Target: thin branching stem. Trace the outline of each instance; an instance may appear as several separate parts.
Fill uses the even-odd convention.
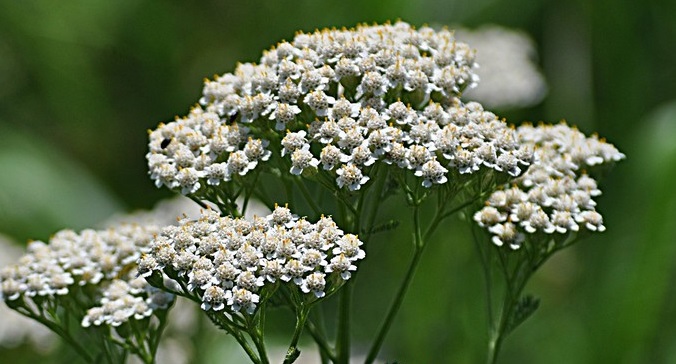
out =
[[[247,210],[250,199],[253,194],[255,189],[254,186],[256,186],[258,179],[260,175],[260,171],[258,168],[254,174],[253,182],[245,188],[245,195],[243,201],[242,207],[241,209],[242,215],[245,215]]]
[[[187,196],[204,209],[206,210],[210,209],[208,205],[206,205],[203,201],[191,194]]]
[[[232,321],[228,319],[223,313],[214,312],[207,315],[212,321],[215,324],[220,328],[224,329],[227,333],[233,336],[239,344],[245,351],[253,363],[259,364],[263,364],[262,360],[258,356],[254,350],[250,345],[243,333],[248,331],[246,328],[236,328],[232,326]]]
[[[61,337],[88,363],[93,362],[93,358],[91,356],[70,334],[61,327],[53,322],[40,315],[37,315],[29,311],[25,311],[17,310],[17,311],[25,316],[33,319],[37,321],[42,324]]]
[[[409,288],[421,257],[423,249],[416,249],[413,258],[410,263],[403,281],[399,288],[384,320],[368,353],[365,363],[369,364],[374,362],[381,348],[385,338],[403,302],[403,299]]]
[[[479,256],[480,262],[484,272],[484,280],[488,321],[489,327],[489,337],[491,331],[495,324],[493,314],[492,291],[492,268],[490,258],[490,250],[487,254],[484,248],[478,238],[474,226],[470,226],[470,229],[476,250]]]
[[[324,332],[321,323],[315,324],[312,320],[308,320],[305,324],[308,332],[317,344],[319,348],[322,355],[326,357],[333,362],[337,362],[337,358],[333,350],[328,343]]]
[[[388,171],[385,171],[384,175],[378,178],[372,200],[368,217],[366,228],[370,230],[373,228],[378,211],[381,205],[381,201],[380,201],[384,187],[388,177],[389,173]],[[366,244],[366,240],[370,238],[371,234],[369,232],[364,238],[363,240]]]
[[[153,360],[156,356],[157,351],[159,347],[160,340],[165,329],[166,329],[168,323],[167,310],[160,316],[159,314],[158,317],[159,323],[152,341],[150,343],[150,349]]]
[[[351,280],[346,283],[342,289],[340,299],[338,317],[338,330],[336,347],[338,363],[349,363],[351,347],[350,331],[351,323],[352,300],[353,288],[356,276],[353,276]],[[351,226],[351,230],[358,233],[361,228],[361,218],[365,200],[365,191],[363,191],[355,206],[349,203],[349,199],[343,200],[343,204],[349,209],[352,214],[350,220],[353,224],[346,224],[346,226]],[[339,197],[342,194],[339,190]]]
[[[297,347],[301,335],[304,327],[306,326],[306,321],[308,317],[309,313],[309,307],[305,304],[301,303],[300,307],[297,308],[296,315],[296,321],[293,336],[285,357],[284,364],[289,364],[293,363],[297,359],[300,354],[300,352]]]
[[[251,339],[253,341],[257,351],[259,359],[261,364],[268,364],[269,360],[267,356],[267,351],[265,346],[262,332],[259,331],[257,327],[252,327],[248,332]]]
[[[343,288],[341,292],[340,298],[338,318],[338,331],[336,347],[337,355],[337,363],[344,364],[348,364],[350,355],[350,315],[352,296],[352,284],[347,283]]]
[[[414,252],[413,257],[408,267],[407,271],[383,322],[369,351],[365,363],[368,364],[373,363],[377,357],[386,336],[394,321],[394,318],[397,314],[403,302],[405,296],[412,281],[424,249],[425,245],[421,232],[419,213],[420,204],[413,206],[414,238]]]
[[[296,181],[296,185],[298,186],[301,193],[304,199],[308,204],[313,211],[316,216],[320,216],[321,214],[321,209],[316,203],[310,193],[307,187],[301,177],[299,177]]]

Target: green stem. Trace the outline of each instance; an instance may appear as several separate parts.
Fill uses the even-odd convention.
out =
[[[307,319],[309,313],[309,309],[306,305],[301,305],[297,311],[295,328],[294,333],[285,358],[283,364],[290,364],[296,361],[296,360],[300,354],[300,352],[297,347],[298,343]]]
[[[191,194],[187,196],[201,207],[206,210],[210,208],[203,202],[203,201]]]
[[[526,285],[535,271],[557,251],[575,242],[575,236],[565,241],[561,246],[543,254],[526,251],[527,259],[521,259],[511,273],[506,258],[502,250],[497,249],[501,269],[504,276],[507,288],[502,308],[500,312],[499,321],[497,325],[491,320],[491,326],[488,350],[487,363],[491,364],[495,364],[503,342],[509,333],[507,331],[510,320],[514,314],[514,310],[519,302],[523,291]],[[490,272],[486,270],[487,276]],[[490,291],[489,293],[489,304],[490,302]],[[529,248],[525,245],[524,249]]]
[[[260,168],[256,170],[252,184],[246,187],[245,190],[245,194],[242,207],[241,210],[243,216],[244,214],[245,216],[248,205],[250,199],[254,191],[254,186],[256,186],[260,173]]]
[[[383,322],[365,360],[365,364],[369,364],[374,362],[381,348],[385,338],[388,333],[401,306],[415,274],[423,252],[426,245],[422,237],[421,232],[419,213],[419,205],[415,205],[413,209],[414,235],[414,254],[405,276],[399,288]]]
[[[512,275],[509,271],[507,264],[506,259],[502,251],[498,250],[497,252],[502,273],[506,283],[508,292],[512,290]]]
[[[453,215],[459,211],[472,204],[478,200],[482,195],[478,195],[466,201],[460,205],[445,213],[441,215],[439,222],[444,219]]]
[[[343,288],[341,292],[339,309],[338,324],[338,331],[336,347],[337,353],[337,363],[348,364],[350,356],[350,315],[352,296],[352,281],[349,281]]]
[[[206,311],[208,317],[217,327],[221,328],[234,337],[242,348],[243,348],[253,363],[262,364],[262,362],[251,347],[242,333],[246,331],[241,329],[236,329],[232,327],[233,322],[225,317],[223,313],[216,312],[212,311]]]
[[[259,183],[253,191],[253,193],[268,209],[272,210],[274,207],[274,201],[271,200],[264,187],[264,183]]]
[[[145,344],[145,338],[147,334],[141,330],[136,320],[129,320],[128,322],[131,327],[133,332],[134,340],[129,339],[128,341],[130,344],[131,351],[140,359],[146,364],[152,364],[153,360],[153,356],[148,351]]]
[[[507,330],[509,322],[514,313],[514,309],[519,301],[522,292],[532,273],[532,271],[528,271],[523,275],[523,279],[519,279],[520,273],[515,271],[513,277],[516,277],[517,282],[512,282],[513,291],[509,290],[507,291],[500,314],[499,326],[492,328],[489,342],[487,363],[491,364],[495,364],[497,360],[503,341],[508,336]],[[517,268],[518,271],[523,266],[519,265]]]
[[[318,328],[312,321],[308,320],[305,325],[308,331],[314,340],[317,344],[320,350],[320,354],[324,357],[333,362],[337,362],[337,357],[333,352],[326,339],[320,323]],[[324,362],[324,359],[321,361]]]
[[[119,362],[119,358],[117,361],[114,354],[115,350],[115,346],[124,348],[122,356],[126,356],[128,351],[130,351],[128,345],[124,342],[116,339],[110,336],[110,332],[108,331],[106,337],[102,337],[99,334],[99,339],[105,353],[105,358],[108,363],[113,364]]]
[[[551,255],[551,253],[541,257],[526,257],[526,259],[521,258],[510,274],[508,267],[508,263],[502,250],[498,248],[494,248],[498,253],[503,274],[504,274],[507,287],[501,311],[499,313],[499,322],[497,326],[493,323],[491,327],[488,349],[487,363],[492,364],[496,363],[502,344],[508,335],[507,329],[514,329],[508,327],[514,314],[514,310],[518,304],[524,288],[539,265]]]
[[[347,209],[349,209],[353,216],[357,217],[361,215],[359,213],[358,211],[352,204],[348,195],[341,190],[339,190],[338,193],[339,201],[342,202],[342,206],[347,207]]]
[[[31,312],[30,314],[19,310],[15,310],[18,312],[41,323],[64,339],[85,361],[89,363],[93,362],[93,359],[82,346],[80,346],[74,338],[66,331],[61,327],[46,319],[42,316],[36,315]]]
[[[149,344],[151,345],[150,350],[154,362],[156,355],[162,335],[164,331],[167,326],[168,321],[167,316],[168,310],[158,315],[159,324],[155,333],[154,340]]]
[[[376,217],[382,201],[381,200],[382,193],[389,174],[390,173],[386,170],[383,176],[379,177],[378,181],[376,182],[376,186],[375,191],[373,194],[373,199],[371,202],[371,208],[369,212],[368,217],[366,228],[368,233],[362,240],[366,243],[366,240],[370,239],[371,234],[370,230],[373,229]]]
[[[265,301],[260,307],[253,320],[247,320],[248,331],[255,345],[258,352],[261,363],[265,364],[269,363],[267,352],[264,341],[264,336],[265,314],[266,306]]]
[[[269,364],[269,360],[267,355],[267,351],[264,343],[263,336],[260,332],[255,329],[253,333],[250,332],[250,335],[258,353],[260,360],[260,364]]]
[[[352,297],[354,283],[356,279],[356,274],[350,281],[346,283],[342,289],[340,299],[338,317],[338,330],[336,347],[338,363],[349,363],[351,348],[350,349],[351,341],[350,336]],[[348,199],[341,199],[344,206],[348,207],[352,214],[351,219],[349,219],[350,224],[345,220],[345,226],[349,226],[350,230],[358,234],[361,228],[361,219],[365,195],[365,191],[363,191],[355,207],[350,204]]]
[[[492,284],[491,280],[492,276],[492,271],[490,263],[489,258],[482,247],[481,243],[476,235],[476,231],[473,224],[470,228],[474,242],[475,247],[481,263],[484,273],[484,282],[485,286],[487,311],[489,328],[489,335],[491,335],[490,331],[494,325],[493,309],[492,296]]]
[[[232,330],[230,333],[237,341],[240,345],[245,351],[253,363],[259,364],[263,364],[264,362],[260,359],[258,357],[247,341],[245,337],[241,335],[241,332]]]
[[[321,215],[321,209],[315,202],[307,188],[303,180],[299,177],[296,184],[298,185],[301,192],[305,200],[309,205],[317,217]]]
[[[503,316],[506,312],[502,312],[500,320],[500,324],[499,328],[495,328],[491,329],[491,335],[489,341],[487,361],[488,364],[493,364],[497,363],[497,359],[501,346],[503,340],[502,327]],[[507,309],[503,306],[503,310]]]
[[[369,364],[374,362],[381,348],[385,338],[393,322],[395,317],[403,302],[403,299],[413,279],[414,274],[416,270],[422,255],[423,249],[416,248],[413,258],[410,263],[405,277],[397,292],[395,297],[389,309],[386,317],[382,324],[365,360],[365,364]]]

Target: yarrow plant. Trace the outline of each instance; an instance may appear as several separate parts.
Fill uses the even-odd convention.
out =
[[[365,257],[365,252],[359,247],[363,244],[356,235],[344,233],[330,217],[322,217],[314,224],[293,215],[288,208],[277,206],[271,214],[265,217],[254,217],[253,222],[241,218],[221,217],[217,211],[206,210],[197,221],[181,221],[179,226],[166,227],[152,242],[149,251],[139,259],[139,275],[158,287],[196,301],[213,321],[236,338],[254,361],[264,360],[265,352],[262,334],[264,326],[264,311],[267,304],[287,304],[293,308],[297,317],[296,331],[289,352],[288,360],[299,354],[296,346],[311,306],[319,300],[330,296],[351,277],[352,272],[357,269],[356,263]],[[248,332],[259,353],[252,352],[240,330]],[[170,277],[181,288],[167,290],[163,275]]]
[[[495,262],[508,285],[503,304],[497,319],[493,318],[491,303],[489,298],[489,315],[491,322],[489,350],[489,358],[495,362],[503,338],[537,309],[538,301],[530,295],[522,296],[521,292],[532,275],[551,255],[591,233],[605,231],[602,215],[596,211],[594,198],[601,194],[594,176],[599,176],[612,164],[626,157],[614,147],[596,136],[588,137],[576,129],[564,123],[556,125],[533,125],[525,124],[517,128],[517,141],[523,145],[530,145],[534,151],[534,163],[525,173],[492,193],[485,202],[485,206],[473,215],[473,221],[491,235],[491,240],[498,249],[489,250],[478,244],[478,250],[488,278],[491,274],[491,264]]]
[[[127,267],[104,283],[93,281],[87,311],[81,313],[81,330],[100,328],[114,331],[119,349],[151,362],[166,319],[150,320],[158,312],[165,312],[174,294],[195,302],[216,326],[233,336],[254,363],[269,363],[264,336],[266,311],[272,307],[290,307],[297,321],[284,362],[292,363],[299,357],[298,342],[305,329],[318,345],[322,362],[348,363],[351,351],[350,333],[352,290],[359,265],[378,258],[365,253],[381,231],[397,228],[398,223],[378,218],[383,201],[400,196],[409,207],[412,228],[410,265],[365,358],[367,363],[375,361],[406,294],[430,237],[444,221],[462,211],[477,228],[475,239],[488,278],[497,264],[509,283],[496,321],[489,296],[491,335],[488,360],[494,361],[505,336],[536,309],[536,300],[520,295],[531,274],[554,252],[569,245],[581,235],[606,229],[592,199],[600,193],[595,177],[625,156],[598,136],[589,138],[567,124],[513,127],[478,103],[461,100],[462,91],[477,86],[475,52],[446,29],[415,28],[403,22],[299,33],[290,42],[282,42],[264,52],[258,63],[239,63],[234,71],[205,81],[202,97],[187,115],[160,125],[149,133],[148,172],[157,187],[166,187],[191,198],[204,209],[198,219],[179,218],[178,224],[154,229],[152,236],[112,263]],[[3,298],[11,305],[32,314],[56,331],[62,326],[16,304],[38,269],[29,268],[24,274],[3,274]],[[310,310],[339,291],[335,340],[330,340],[319,319],[310,315]],[[243,219],[252,199],[259,200],[272,211],[269,215]],[[119,331],[128,322],[144,322],[134,335],[152,331],[151,340]],[[61,311],[61,291],[53,288],[40,294]],[[157,292],[162,292],[166,306],[151,306]],[[82,253],[99,264],[98,250]],[[432,218],[421,219],[421,210],[430,210]]]
[[[233,74],[226,74],[206,83],[200,103],[188,116],[160,126],[150,134],[150,152],[147,156],[151,177],[158,187],[163,185],[199,197],[209,197],[224,182],[244,183],[237,181],[264,168],[279,168],[282,172],[300,176],[304,170],[321,171],[319,178],[333,180],[338,188],[356,191],[371,179],[370,174],[380,164],[394,165],[422,177],[425,188],[447,182],[448,166],[466,174],[478,171],[481,165],[518,176],[520,166],[529,165],[531,154],[513,142],[514,134],[505,123],[476,103],[464,104],[457,98],[462,90],[476,83],[474,53],[466,44],[457,42],[449,31],[436,32],[429,28],[416,30],[401,22],[394,25],[367,27],[340,31],[336,30],[297,35],[294,41],[281,43],[264,54],[260,64],[240,64]]]
[[[136,262],[143,249],[160,229],[155,226],[121,225],[104,231],[86,230],[79,233],[69,230],[58,231],[48,242],[34,241],[28,244],[28,252],[15,264],[4,267],[0,273],[2,288],[1,296],[7,305],[18,312],[43,324],[63,338],[88,362],[121,362],[130,354],[136,355],[145,363],[153,362],[160,336],[166,324],[165,316],[173,302],[173,295],[152,287],[144,280],[137,277]]]

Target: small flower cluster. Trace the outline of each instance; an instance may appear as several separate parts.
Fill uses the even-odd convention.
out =
[[[154,310],[164,310],[168,309],[174,299],[173,295],[151,286],[142,278],[135,278],[130,280],[114,279],[102,293],[102,297],[100,300],[101,306],[92,307],[87,312],[82,322],[83,327],[106,325],[116,327],[123,324],[131,319],[140,320],[151,316]],[[136,271],[132,270],[130,275],[136,276]]]
[[[229,181],[236,175],[244,176],[260,162],[268,161],[272,151],[267,150],[268,141],[251,137],[249,128],[236,123],[225,124],[214,111],[214,106],[205,109],[195,107],[188,116],[166,124],[160,124],[157,129],[150,133],[150,151],[147,156],[150,175],[158,188],[164,185],[172,189],[180,189],[183,195],[196,193],[205,181],[207,185],[218,185],[223,181]]]
[[[41,348],[39,349],[51,347],[55,336],[46,328],[37,322],[29,319],[17,313],[7,306],[0,303],[0,344],[1,347],[15,347],[19,345],[27,344]],[[24,248],[9,238],[0,233],[0,268],[17,262],[20,257],[24,255]]]
[[[91,302],[101,303],[102,307],[91,308],[82,323],[83,326],[107,324],[118,326],[131,318],[139,319],[150,316],[155,308],[165,309],[173,298],[162,292],[158,292],[142,280],[135,279],[136,274],[135,270],[136,262],[140,255],[140,249],[148,245],[154,235],[160,231],[156,226],[122,225],[104,231],[87,230],[77,233],[71,230],[62,230],[51,237],[49,243],[34,241],[28,245],[28,253],[19,259],[17,263],[3,268],[0,274],[2,289],[0,297],[13,306],[33,307],[47,304],[58,305],[59,297],[78,296],[74,291],[85,292]]]
[[[369,180],[368,169],[378,160],[410,170],[423,181],[425,187],[447,182],[448,167],[456,169],[461,173],[473,173],[483,165],[517,176],[531,158],[531,152],[514,144],[515,136],[505,123],[476,103],[463,104],[457,97],[463,89],[476,83],[474,54],[466,44],[455,41],[451,32],[444,30],[438,32],[426,27],[416,30],[406,23],[399,22],[393,25],[365,26],[350,30],[324,30],[310,34],[298,33],[292,42],[283,42],[264,54],[259,64],[239,64],[236,71],[206,82],[200,106],[194,108],[189,115],[158,127],[150,133],[150,151],[147,155],[150,175],[158,187],[164,185],[187,194],[195,193],[204,185],[216,185],[246,174],[270,158],[272,149],[289,158],[291,165],[289,173],[299,176],[304,170],[321,168],[332,173],[339,188],[357,190]],[[280,145],[270,145],[272,139],[281,141]]]
[[[292,214],[288,208],[277,206],[273,212],[265,217],[255,217],[250,221],[240,218],[222,217],[215,211],[206,209],[198,220],[181,220],[179,226],[165,227],[151,244],[150,249],[139,260],[139,276],[148,277],[161,270],[188,290],[188,294],[196,294],[202,299],[202,310],[220,311],[226,308],[231,312],[245,311],[252,315],[261,299],[260,292],[267,287],[290,282],[304,293],[320,298],[333,291],[357,269],[355,263],[366,256],[360,247],[362,243],[357,236],[343,233],[330,217],[323,216],[317,223],[313,224]]]
[[[527,123],[517,129],[518,143],[526,145],[531,145],[534,149],[534,164],[522,176],[517,179],[512,187],[494,192],[488,199],[484,208],[474,214],[474,220],[492,234],[492,241],[499,246],[506,244],[517,250],[528,234],[543,233],[548,234],[580,231],[580,226],[589,231],[605,231],[602,216],[595,209],[596,203],[593,198],[601,194],[595,179],[586,172],[604,164],[609,164],[622,160],[625,156],[612,145],[595,136],[587,137],[575,128],[561,123],[556,125],[540,125],[536,127]]]

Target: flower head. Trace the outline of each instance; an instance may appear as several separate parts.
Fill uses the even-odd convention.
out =
[[[542,125],[535,127],[527,123],[516,130],[517,142],[523,146],[534,149],[534,162],[527,171],[517,179],[513,187],[495,191],[487,200],[487,206],[474,214],[474,220],[492,234],[493,243],[500,246],[507,242],[512,249],[517,249],[522,241],[530,235],[537,233],[547,234],[576,232],[582,229],[593,232],[605,230],[602,217],[595,209],[596,204],[593,198],[600,195],[596,180],[587,172],[602,164],[610,164],[623,159],[624,155],[612,145],[593,136],[587,137],[575,128],[562,123],[555,125]]]
[[[30,301],[35,305],[58,305],[61,300],[58,296],[78,295],[87,294],[95,305],[88,310],[81,323],[83,327],[103,325],[118,326],[132,319],[139,320],[150,316],[155,309],[166,309],[169,305],[158,305],[157,290],[147,284],[143,278],[137,278],[137,275],[146,275],[161,265],[160,261],[166,259],[167,251],[162,249],[162,255],[156,258],[140,253],[148,245],[153,235],[159,232],[158,226],[120,225],[104,230],[85,230],[79,233],[69,230],[62,230],[53,235],[48,242],[34,241],[29,244],[27,253],[16,264],[3,268],[1,279],[2,298],[7,301],[13,301],[23,297],[25,302]],[[165,297],[164,301],[169,301],[173,299]],[[136,265],[140,257],[140,265]]]
[[[513,129],[476,103],[463,104],[458,98],[463,90],[476,84],[474,53],[468,45],[455,40],[452,32],[425,27],[417,29],[404,22],[390,24],[318,31],[310,34],[298,33],[292,41],[280,43],[264,53],[258,64],[240,63],[233,73],[228,73],[206,82],[200,104],[185,117],[161,125],[150,133],[150,150],[147,156],[150,175],[157,185],[179,190],[185,194],[199,194],[224,182],[237,181],[237,176],[244,176],[263,163],[281,163],[271,152],[278,149],[281,157],[290,159],[289,173],[299,175],[307,168],[316,168],[321,163],[323,170],[335,179],[337,187],[356,191],[371,179],[371,170],[380,162],[407,169],[422,179],[422,184],[427,188],[446,183],[451,169],[467,175],[486,167],[517,177],[530,162],[529,152],[518,149]]]
[[[328,278],[333,274],[341,277],[340,282],[350,278],[349,272],[357,269],[355,263],[366,256],[360,247],[362,243],[355,235],[344,234],[329,217],[324,217],[314,224],[293,214],[288,207],[276,206],[272,213],[263,218],[254,218],[253,222],[240,218],[222,217],[209,210],[203,211],[201,217],[196,220],[181,220],[179,227],[164,228],[150,244],[149,252],[140,258],[141,274],[147,276],[156,271],[163,271],[173,279],[181,281],[189,293],[199,296],[204,310],[253,313],[265,295],[261,292],[279,282],[287,282],[304,292],[319,299],[337,288],[336,281]],[[195,249],[186,255],[164,253],[169,248],[175,250],[185,249],[185,240],[194,241]],[[161,260],[165,264],[156,264]]]

